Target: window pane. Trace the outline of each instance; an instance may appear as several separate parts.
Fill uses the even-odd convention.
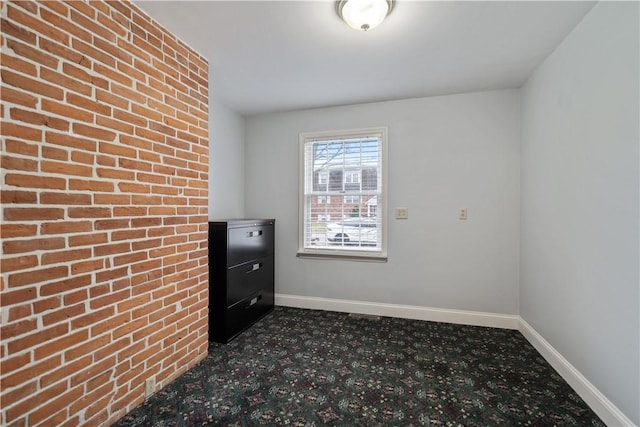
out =
[[[308,138],[303,140],[304,154],[304,173],[303,224],[302,249],[318,249],[328,251],[334,250],[358,252],[382,252],[383,242],[382,193],[382,150],[383,146],[382,133],[372,136],[368,135],[342,138],[338,137],[319,140]]]

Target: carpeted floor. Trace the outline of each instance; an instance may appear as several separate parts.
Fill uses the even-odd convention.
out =
[[[277,307],[274,311],[228,345],[211,344],[209,357],[120,420],[113,426],[190,426],[213,425],[235,426],[264,425],[322,426],[327,425],[354,426],[498,426],[605,425],[517,331],[390,318],[375,320],[350,317],[343,313]]]

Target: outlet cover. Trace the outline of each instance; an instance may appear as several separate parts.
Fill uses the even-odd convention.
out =
[[[147,398],[151,396],[154,393],[155,389],[155,377],[150,377],[152,378],[148,378],[145,382],[145,397]]]
[[[400,207],[395,209],[395,218],[398,219],[408,219],[408,208],[404,207]]]

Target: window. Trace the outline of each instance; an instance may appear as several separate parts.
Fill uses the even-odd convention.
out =
[[[360,184],[360,172],[359,170],[357,171],[345,171],[345,185],[352,184]]]
[[[360,196],[351,195],[349,196],[344,196],[344,204],[360,204]]]
[[[365,260],[386,260],[386,182],[387,128],[368,129],[300,134],[300,231],[299,256]]]

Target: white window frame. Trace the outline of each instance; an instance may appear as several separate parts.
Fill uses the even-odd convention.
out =
[[[346,184],[360,184],[361,182],[361,172],[359,171],[345,171],[344,182]]]
[[[315,132],[299,133],[299,246],[297,256],[303,258],[337,259],[342,260],[387,262],[388,226],[388,199],[387,195],[388,189],[388,127],[383,127]],[[373,136],[379,136],[381,143],[379,181],[381,188],[378,192],[378,203],[377,208],[381,218],[381,245],[380,250],[334,249],[323,246],[314,247],[309,245],[305,246],[305,179],[307,171],[305,169],[305,145],[309,143],[325,140],[335,140]]]

